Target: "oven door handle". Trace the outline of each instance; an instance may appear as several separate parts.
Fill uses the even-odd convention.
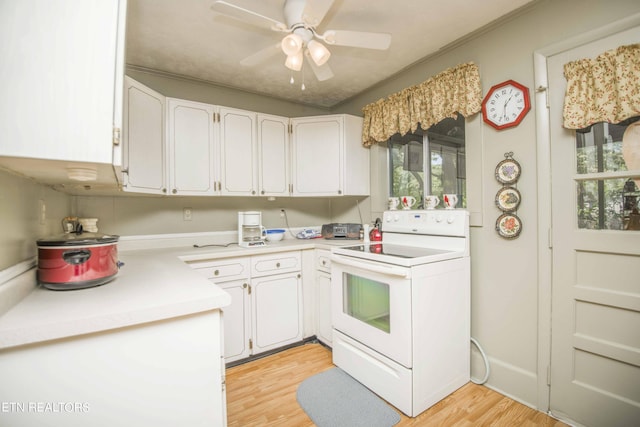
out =
[[[405,278],[411,278],[410,270],[403,268],[381,263],[368,261],[359,259],[356,261],[350,258],[334,254],[330,254],[331,261],[340,264],[356,268],[365,269],[376,273]]]

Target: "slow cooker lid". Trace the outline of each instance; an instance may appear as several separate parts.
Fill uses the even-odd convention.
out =
[[[119,236],[115,235],[109,235],[97,233],[86,233],[70,233],[47,237],[37,240],[37,246],[84,246],[100,244],[114,243],[118,241]]]

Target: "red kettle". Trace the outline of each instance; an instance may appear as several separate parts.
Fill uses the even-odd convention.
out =
[[[382,233],[380,229],[381,223],[381,222],[380,218],[377,218],[372,229],[369,234],[369,237],[370,241],[382,241]]]

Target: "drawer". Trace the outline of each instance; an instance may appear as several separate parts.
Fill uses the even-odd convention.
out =
[[[221,282],[249,278],[250,271],[248,258],[231,258],[212,261],[193,263],[191,265],[197,272],[214,281],[215,282]]]
[[[330,251],[323,249],[316,249],[315,254],[315,265],[316,269],[327,272],[330,272],[331,266]]]
[[[294,251],[290,252],[287,252],[265,255],[251,257],[251,275],[254,277],[299,271],[301,270],[301,256],[299,251]]]

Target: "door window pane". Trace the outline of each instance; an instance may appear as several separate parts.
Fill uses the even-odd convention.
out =
[[[599,123],[576,132],[576,188],[578,227],[582,229],[603,230],[640,230],[640,213],[638,212],[640,196],[639,186],[640,182],[639,170],[640,150],[640,133],[628,132],[630,126],[640,126],[639,118],[634,118],[619,124]]]
[[[390,308],[389,285],[384,283],[365,278],[348,273],[343,273],[343,311],[344,313],[384,332],[389,333],[391,329],[390,318]]]

